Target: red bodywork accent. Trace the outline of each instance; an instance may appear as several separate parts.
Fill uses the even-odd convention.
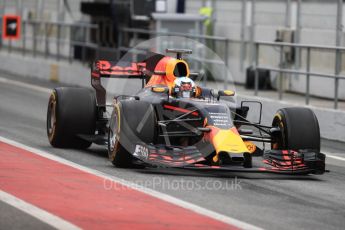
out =
[[[303,162],[302,158],[298,157],[297,156],[298,153],[294,151],[284,150],[282,150],[282,154],[283,160],[273,159],[267,159],[263,160],[263,163],[273,166],[272,170],[292,171],[296,170],[300,170],[307,169],[307,167]]]
[[[143,72],[145,68],[146,64],[147,63],[133,63],[132,62],[130,66],[124,66],[126,67],[116,65],[117,63],[104,60],[99,60],[95,62],[95,69],[92,73],[92,77],[99,77],[103,75],[111,77],[114,76],[126,76],[130,77],[131,76],[143,76]]]
[[[170,79],[165,75],[161,75],[153,74],[150,79],[146,86],[147,87],[157,85],[164,85],[170,87],[172,87],[174,82],[174,79]],[[166,56],[159,61],[155,67],[154,71],[157,72],[166,72],[167,64],[172,58],[173,57]]]
[[[191,115],[195,116],[199,116],[198,112],[194,111],[196,112],[193,112],[190,110],[182,108],[169,105],[164,105],[163,107],[167,109],[178,111],[184,113],[188,113],[192,112]]]
[[[100,76],[100,74],[96,72],[92,72],[91,75],[93,78],[99,78]]]

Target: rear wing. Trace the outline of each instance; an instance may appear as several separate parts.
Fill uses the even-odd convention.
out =
[[[91,77],[94,78],[133,78],[140,79],[145,78],[144,69],[145,71],[146,64],[145,62],[137,63],[121,63],[103,60],[99,60],[95,62],[94,63],[92,68]]]
[[[148,82],[152,75],[157,75],[166,76],[167,74],[176,76],[180,75],[181,70],[184,74],[198,76],[198,74],[193,73],[189,73],[189,68],[186,62],[182,60],[177,59],[169,57],[177,61],[172,64],[169,68],[163,67],[167,69],[157,68],[163,71],[157,71],[156,68],[158,64],[163,58],[167,57],[161,54],[153,53],[149,53],[147,58],[139,62],[116,62],[104,60],[98,60],[94,62],[91,71],[91,85],[96,91],[97,105],[105,110],[106,102],[106,91],[101,84],[101,79],[104,78],[134,79],[141,79],[143,88],[147,82]],[[186,51],[175,50],[169,52],[181,53]],[[167,65],[168,59],[163,63]],[[177,56],[181,59],[181,54]]]
[[[155,66],[160,59],[164,57],[163,55],[155,54],[151,57],[142,62],[116,62],[104,60],[98,60],[94,62],[91,71],[91,85],[96,91],[97,105],[105,109],[106,103],[106,91],[101,84],[101,78],[107,78],[130,79],[142,79],[142,88],[145,84],[152,75],[152,74],[161,75],[165,75],[165,72],[158,72],[154,71]],[[154,58],[155,60],[151,60]]]
[[[145,73],[146,62],[131,63],[125,62],[121,63],[117,62],[102,60],[96,60],[93,64],[91,71],[91,85],[96,91],[97,106],[105,108],[106,104],[106,91],[101,83],[101,78],[109,78],[130,79],[142,79],[142,84],[144,87],[144,81],[147,76]]]

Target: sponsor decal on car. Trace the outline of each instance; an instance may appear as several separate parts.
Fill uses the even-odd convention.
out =
[[[213,122],[214,127],[215,126],[222,127],[228,127],[230,124],[229,115],[228,113],[220,112],[209,112],[209,116]]]
[[[148,148],[142,145],[136,145],[135,150],[133,154],[135,156],[139,158],[141,158],[148,159],[149,153],[149,152]]]

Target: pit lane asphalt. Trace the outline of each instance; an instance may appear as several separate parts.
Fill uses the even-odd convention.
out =
[[[46,151],[76,163],[153,189],[217,212],[266,229],[342,229],[345,225],[345,161],[338,160],[331,158],[327,158],[327,168],[330,172],[323,175],[299,176],[287,176],[271,174],[263,174],[204,172],[164,169],[118,169],[113,167],[106,157],[106,148],[94,145],[89,150],[55,149],[50,146],[47,139],[45,127],[46,123],[46,109],[48,101],[49,93],[4,82],[0,82],[0,135],[32,147]],[[11,222],[14,223],[13,215],[23,217],[18,219],[26,229],[35,229],[44,228],[44,224],[37,220],[0,202],[0,229],[5,226],[11,226]],[[334,153],[335,156],[345,157],[345,144],[324,141],[322,145],[322,151]],[[30,83],[50,88],[54,87],[58,84],[30,80]]]

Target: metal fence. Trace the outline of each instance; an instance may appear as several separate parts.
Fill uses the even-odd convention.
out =
[[[82,23],[65,23],[28,20],[23,22],[21,40],[17,41],[3,41],[1,45],[1,49],[6,49],[10,52],[19,52],[23,55],[50,57],[60,60],[64,59],[70,61],[78,60],[89,65],[94,59],[104,58],[102,53],[106,52],[115,59],[119,60],[122,52],[127,52],[140,41],[140,35],[146,35],[150,37],[163,36],[178,36],[193,39],[203,44],[207,45],[212,44],[213,51],[218,54],[222,60],[209,58],[196,53],[192,58],[197,64],[195,68],[198,71],[198,65],[208,64],[216,67],[224,63],[229,67],[230,46],[235,43],[241,45],[241,47],[251,46],[251,43],[243,40],[239,41],[223,37],[198,35],[178,33],[152,31],[132,28],[122,28],[118,34],[118,47],[100,47],[97,35],[98,25]],[[254,95],[258,95],[259,87],[258,70],[263,69],[280,73],[279,77],[278,92],[280,101],[283,97],[283,90],[282,79],[294,75],[299,75],[306,76],[305,103],[309,105],[310,99],[310,85],[311,77],[319,77],[333,79],[335,88],[334,93],[334,109],[338,108],[339,81],[345,79],[345,76],[340,75],[341,69],[341,55],[345,51],[345,47],[321,46],[275,42],[268,42],[256,41],[253,46],[254,48],[254,59],[252,64],[255,71],[255,86]],[[328,50],[332,52],[336,55],[336,62],[334,74],[330,74],[315,72],[311,72],[311,67],[310,54],[312,50]],[[302,71],[298,69],[287,68],[282,65],[284,56],[284,47],[292,47],[299,50],[306,50],[306,70]],[[259,48],[264,46],[275,47],[279,47],[280,63],[278,67],[272,66],[265,66],[259,63],[261,53]],[[227,88],[229,81],[228,71],[224,68],[223,77],[223,87]],[[126,47],[122,39],[130,34],[132,38],[131,47]],[[202,79],[204,85],[209,79],[206,73]],[[240,50],[239,57],[242,57],[242,50]],[[240,67],[245,62],[241,59]]]
[[[98,26],[99,25],[86,23],[73,23],[51,22],[36,20],[26,20],[22,22],[21,39],[13,41],[11,40],[1,42],[1,48],[6,49],[10,52],[20,52],[23,56],[30,55],[34,57],[39,56],[55,58],[57,60],[63,59],[71,62],[74,60],[78,60],[84,63],[89,63],[100,57],[100,52],[105,50],[105,51],[110,52],[116,55],[117,49],[110,47],[99,47]]]
[[[252,65],[255,72],[255,82],[254,95],[257,96],[259,91],[259,82],[258,69],[267,70],[279,73],[277,91],[279,96],[279,100],[283,100],[283,94],[284,90],[283,85],[283,78],[287,78],[296,75],[306,76],[305,100],[305,104],[309,106],[310,100],[310,86],[311,76],[320,77],[334,80],[334,108],[338,109],[339,93],[339,81],[345,79],[345,76],[340,75],[341,71],[341,56],[344,51],[345,53],[345,47],[325,46],[321,46],[306,44],[300,44],[277,42],[273,42],[255,41],[253,46],[254,48],[254,59]],[[224,62],[228,67],[229,63],[228,59],[229,55],[229,46],[234,43],[241,43],[241,48],[250,45],[250,42],[234,40],[222,37],[194,35],[188,34],[165,32],[150,31],[141,29],[128,28],[124,28],[119,35],[119,41],[121,41],[125,33],[131,33],[136,41],[140,34],[148,34],[154,36],[182,36],[194,39],[202,43],[207,44],[208,41],[222,43],[224,47],[222,51],[215,49],[215,53],[223,53],[222,57]],[[324,50],[334,52],[336,63],[334,71],[334,74],[329,74],[311,71],[311,50]],[[306,50],[306,67],[305,72],[294,68],[301,65],[295,63],[294,67],[288,68],[284,67],[284,47],[291,47],[296,49],[296,62],[301,62],[300,55],[302,50]],[[272,66],[264,66],[259,63],[260,57],[260,46],[278,47],[279,49],[278,53],[280,58],[278,67]],[[221,62],[203,58],[194,58],[194,60],[205,63],[210,63],[218,65],[224,63]],[[119,58],[121,51],[127,51],[131,49],[130,47],[125,47],[120,44],[119,43],[118,56]],[[224,72],[224,88],[226,88],[229,82],[229,79],[226,72]],[[206,84],[207,78],[207,74],[203,79],[204,84]],[[243,65],[244,61],[243,59],[240,65]],[[242,51],[237,55],[241,56]],[[138,42],[134,41],[134,45]]]
[[[326,46],[322,46],[302,44],[285,43],[275,42],[271,42],[255,41],[255,60],[253,65],[255,72],[255,88],[254,95],[257,96],[259,89],[259,75],[258,70],[261,69],[267,70],[280,73],[278,86],[279,100],[282,100],[283,96],[283,77],[290,77],[294,75],[299,75],[306,76],[305,103],[307,106],[310,101],[310,86],[311,76],[315,76],[325,78],[329,78],[334,80],[334,109],[338,108],[339,80],[345,80],[345,76],[340,75],[341,71],[341,56],[342,52],[345,52],[345,47]],[[311,50],[326,50],[334,52],[336,62],[334,72],[336,74],[329,74],[311,71]],[[300,50],[305,49],[307,53],[306,56],[306,67],[305,71],[295,70],[288,68],[284,68],[284,65],[281,64],[284,63],[284,47],[292,47]],[[279,47],[280,64],[277,68],[270,66],[264,66],[259,64],[260,48],[263,46]]]

